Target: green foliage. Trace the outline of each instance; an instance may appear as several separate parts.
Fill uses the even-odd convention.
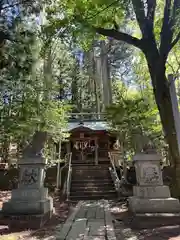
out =
[[[124,9],[127,9],[128,1],[101,1],[103,0],[96,1],[92,0],[88,1],[80,0],[75,1],[71,0],[63,0],[61,1],[56,1],[50,4],[49,3],[45,9],[47,14],[48,24],[48,28],[55,32],[58,30],[65,29],[64,33],[71,32],[73,36],[80,45],[86,50],[91,46],[92,40],[96,38],[101,38],[96,36],[92,26],[96,26],[113,27],[114,19],[118,24],[123,25],[122,21],[125,15]]]
[[[1,119],[0,123],[1,131],[1,143],[7,143],[5,148],[8,148],[10,142],[16,143],[22,147],[25,142],[30,140],[35,131],[39,130],[48,132],[52,139],[56,142],[66,137],[63,131],[67,121],[67,116],[66,112],[70,109],[65,99],[64,101],[57,99],[60,92],[60,83],[59,81],[60,75],[67,84],[68,82],[70,74],[69,73],[71,59],[66,47],[58,40],[49,41],[51,45],[48,45],[40,28],[36,22],[32,21],[27,18],[23,22],[20,20],[14,25],[13,34],[16,41],[12,42],[7,42],[3,49],[2,55],[7,64],[1,69],[0,80],[1,85],[0,88],[0,109]]]
[[[116,86],[114,93],[116,96],[114,104],[107,108],[108,118],[111,124],[112,130],[118,133],[120,140],[124,147],[125,152],[133,155],[135,151],[140,151],[145,141],[149,141],[150,140],[154,142],[158,148],[162,148],[162,128],[160,123],[160,119],[158,113],[158,111],[153,100],[149,98],[141,96],[137,90],[138,89],[128,88],[121,84]]]
[[[117,29],[140,38],[142,34],[140,33],[132,4],[136,5],[144,1],[121,0],[117,1],[109,0],[60,0],[55,1],[43,1],[40,6],[37,1],[27,7],[27,14],[25,10],[25,5],[21,6],[21,12],[18,18],[12,13],[13,23],[10,27],[7,21],[7,11],[3,17],[8,32],[14,41],[7,41],[1,50],[0,96],[2,100],[6,92],[8,96],[8,104],[0,103],[1,125],[1,142],[13,141],[18,142],[24,142],[30,138],[36,130],[47,131],[52,138],[56,142],[65,137],[63,131],[67,121],[67,113],[72,107],[74,111],[93,111],[96,107],[95,95],[100,93],[94,89],[98,80],[95,76],[96,67],[92,67],[94,63],[89,57],[83,59],[84,63],[80,67],[79,60],[75,59],[74,52],[80,49],[86,54],[92,53],[99,58],[101,50],[99,46],[102,40],[105,41],[111,78],[115,86],[113,97],[114,104],[107,109],[112,129],[118,131],[122,141],[127,151],[132,152],[137,148],[137,140],[143,136],[154,140],[158,146],[162,146],[161,140],[162,131],[158,113],[155,106],[148,68],[144,55],[138,51],[134,51],[126,44],[116,40],[108,39],[104,36],[95,33],[95,27]],[[160,45],[161,30],[163,19],[164,0],[157,1],[154,25],[154,30],[157,46]],[[176,46],[169,56],[166,66],[168,74],[172,71],[177,74],[179,70],[179,45]],[[38,26],[36,17],[41,15],[43,24]],[[128,88],[132,79],[135,87]],[[123,84],[115,85],[119,80],[123,80]],[[174,31],[177,33],[177,23]]]

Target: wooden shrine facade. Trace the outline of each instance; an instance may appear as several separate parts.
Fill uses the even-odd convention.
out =
[[[67,142],[63,144],[62,148],[64,153],[72,152],[72,163],[77,164],[83,164],[85,163],[90,164],[99,164],[108,163],[109,159],[108,157],[108,153],[112,150],[114,145],[116,141],[116,136],[113,136],[108,129],[107,125],[105,121],[96,121],[90,120],[92,121],[76,122],[70,122],[68,131],[70,134],[70,136]]]

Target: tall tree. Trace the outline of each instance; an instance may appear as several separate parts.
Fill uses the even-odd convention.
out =
[[[76,32],[78,27],[83,27],[84,31],[91,29],[100,34],[106,36],[122,41],[134,46],[143,52],[145,56],[150,74],[153,87],[153,91],[160,115],[165,135],[170,151],[172,158],[171,164],[174,168],[175,183],[178,190],[178,194],[180,195],[180,156],[176,134],[175,123],[173,115],[172,105],[170,96],[169,83],[166,74],[166,65],[170,51],[171,51],[180,39],[180,33],[178,30],[180,6],[180,0],[149,0],[145,1],[141,0],[133,0],[103,1],[99,0],[98,2],[93,0],[89,1],[75,1],[77,2],[63,0],[63,3],[65,7],[64,10],[69,18],[70,21],[74,23],[72,26],[76,26]],[[129,34],[129,32],[122,32],[119,24],[124,17],[126,25],[128,21],[133,22],[139,27],[139,37],[133,33],[134,34]],[[71,11],[67,11],[67,9],[71,9]]]

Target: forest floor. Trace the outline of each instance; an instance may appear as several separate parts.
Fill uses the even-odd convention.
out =
[[[128,210],[126,204],[124,203],[115,203],[111,208],[111,212],[114,217],[115,221],[114,222],[114,227],[117,240],[180,240],[180,225],[174,224],[171,221],[170,223],[165,225],[166,226],[161,226],[151,227],[147,219],[146,226],[148,226],[144,229],[139,228],[139,229],[133,227],[131,222],[132,220],[132,216],[129,216]],[[142,222],[138,222],[138,224],[136,223],[137,227],[139,225],[140,227],[141,223]]]
[[[51,195],[53,197],[55,212],[52,217],[50,221],[41,228],[37,230],[33,231],[34,230],[24,231],[18,231],[18,229],[14,232],[10,232],[8,228],[8,226],[0,226],[0,240],[46,240],[50,240],[54,237],[55,227],[60,224],[65,222],[65,221],[69,214],[70,208],[70,206],[66,203],[60,200],[59,197]],[[11,196],[11,192],[9,191],[0,191],[0,209],[2,206],[3,202],[8,200]]]

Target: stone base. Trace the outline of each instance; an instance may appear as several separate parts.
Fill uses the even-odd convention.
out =
[[[22,230],[29,229],[38,229],[40,228],[47,222],[51,219],[53,212],[54,211],[49,211],[44,214],[34,215],[15,215],[3,216],[3,218],[1,221],[2,224],[4,218],[4,223],[8,224],[9,229],[13,230],[14,229]]]
[[[2,212],[4,215],[25,214],[32,215],[41,214],[45,214],[53,210],[53,200],[50,196],[48,199],[42,200],[32,201],[32,199],[26,201],[14,200],[11,199],[10,201],[6,202],[3,203]]]
[[[134,214],[134,215],[130,224],[131,224],[131,227],[135,229],[149,229],[166,226],[180,225],[180,214],[176,214],[158,213],[160,214],[152,213],[144,213],[142,214]]]
[[[171,197],[169,187],[167,186],[146,186],[148,187],[142,186],[134,186],[133,189],[133,195],[138,197],[141,198],[169,198]]]
[[[3,203],[3,207],[1,212],[1,216],[2,216],[1,222],[5,222],[8,223],[9,228],[12,229],[20,228],[23,229],[37,229],[43,226],[51,217],[53,213],[53,200],[50,196],[49,198],[42,200],[36,201],[35,203],[34,199],[26,200],[23,201],[19,199],[11,199],[10,201],[6,202]]]
[[[129,198],[129,210],[135,213],[180,213],[180,204],[178,199],[172,198],[153,198],[147,199],[139,198],[134,196]]]
[[[17,201],[22,200],[28,201],[28,200],[32,199],[32,201],[37,201],[41,199],[47,199],[48,197],[48,188],[47,188],[41,187],[43,188],[23,188],[13,189],[11,193],[12,199],[13,200]]]

